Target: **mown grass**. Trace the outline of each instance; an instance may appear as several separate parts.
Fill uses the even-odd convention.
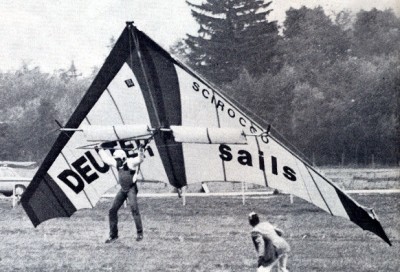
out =
[[[140,198],[140,204],[145,231],[145,240],[136,243],[134,225],[128,209],[120,209],[120,239],[112,244],[103,244],[108,232],[107,214],[111,199],[103,199],[94,209],[79,211],[70,218],[54,219],[41,224],[35,230],[20,206],[12,210],[10,200],[0,199],[0,242],[0,271],[255,271],[256,261],[255,251],[249,235],[250,228],[247,222],[247,214],[251,211],[259,212],[262,219],[267,219],[285,230],[285,236],[292,248],[289,263],[289,271],[400,271],[399,239],[400,235],[399,202],[400,195],[382,195],[354,196],[363,205],[375,208],[386,231],[393,243],[392,248],[370,232],[366,232],[349,221],[337,217],[333,217],[296,197],[293,205],[286,194],[261,198],[247,198],[246,205],[242,205],[241,198],[215,197],[188,197],[186,206],[182,206],[182,200],[178,198]]]

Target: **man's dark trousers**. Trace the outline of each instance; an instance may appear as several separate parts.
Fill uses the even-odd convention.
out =
[[[142,233],[143,231],[142,223],[137,200],[137,194],[138,190],[136,184],[130,188],[127,192],[120,189],[115,198],[112,206],[109,212],[110,233],[110,237],[118,237],[118,211],[126,199],[128,200],[136,227],[138,233]]]

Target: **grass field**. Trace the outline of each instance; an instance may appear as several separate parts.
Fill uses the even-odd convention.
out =
[[[112,244],[104,244],[108,229],[107,213],[112,199],[103,199],[94,209],[78,211],[70,218],[53,219],[34,228],[20,206],[14,209],[10,208],[10,200],[0,198],[0,242],[0,271],[256,271],[256,255],[249,233],[250,227],[247,222],[247,214],[253,210],[259,213],[262,219],[267,219],[285,231],[285,236],[292,248],[288,267],[290,271],[352,271],[400,271],[400,224],[399,213],[400,193],[391,195],[353,195],[354,198],[365,206],[374,207],[388,235],[393,243],[392,248],[376,236],[341,218],[333,217],[296,197],[291,205],[287,195],[281,195],[258,198],[247,198],[246,205],[242,205],[241,198],[221,197],[188,197],[186,206],[182,206],[182,200],[178,198],[140,198],[140,204],[145,231],[145,239],[139,243],[135,241],[134,225],[127,208],[120,209],[120,239]]]

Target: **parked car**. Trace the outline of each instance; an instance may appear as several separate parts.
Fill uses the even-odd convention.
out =
[[[0,162],[0,193],[6,196],[12,196],[15,189],[15,196],[20,197],[27,187],[31,180],[31,178],[26,177],[22,177],[15,171],[14,167],[23,168],[30,168],[36,164],[34,163]]]

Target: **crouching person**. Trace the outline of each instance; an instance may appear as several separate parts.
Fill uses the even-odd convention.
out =
[[[288,255],[290,251],[290,247],[288,243],[282,238],[283,231],[275,227],[266,221],[260,223],[260,219],[256,213],[253,212],[249,214],[249,223],[253,228],[251,232],[251,236],[257,252],[258,254],[258,267],[257,272],[270,272],[276,264],[279,272],[288,272],[287,265]]]

